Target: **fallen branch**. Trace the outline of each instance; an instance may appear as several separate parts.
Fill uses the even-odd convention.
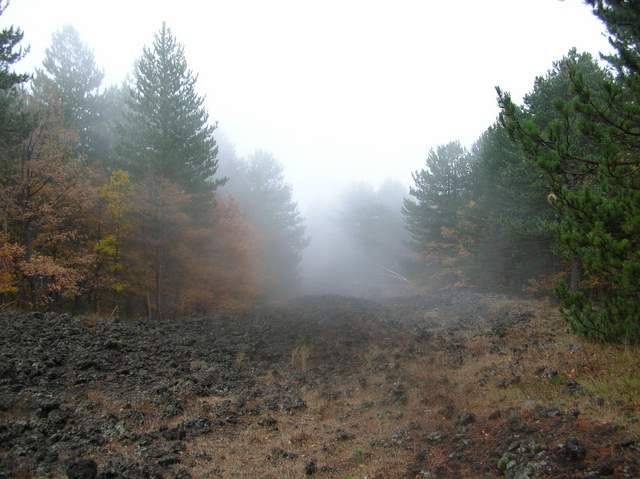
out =
[[[1,312],[9,308],[17,303],[17,300],[14,300],[8,303],[0,304],[0,312]]]

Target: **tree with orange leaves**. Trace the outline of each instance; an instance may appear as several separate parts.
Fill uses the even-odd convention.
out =
[[[204,312],[212,310],[235,310],[242,309],[253,303],[262,291],[264,279],[257,252],[256,237],[248,223],[242,216],[236,203],[230,198],[217,198],[215,207],[211,212],[213,226],[204,228],[192,227],[186,229],[180,248],[181,262],[186,268],[185,283],[182,288],[183,294],[180,300],[181,309],[185,312]]]
[[[85,222],[92,204],[95,200],[95,191],[91,186],[89,173],[75,159],[69,156],[69,146],[75,142],[74,135],[61,127],[57,117],[45,116],[25,141],[10,173],[3,175],[2,187],[0,193],[0,208],[5,226],[3,249],[14,251],[12,263],[17,269],[10,274],[18,285],[17,298],[33,308],[41,307],[61,298],[75,298],[81,293],[94,257],[88,242]]]

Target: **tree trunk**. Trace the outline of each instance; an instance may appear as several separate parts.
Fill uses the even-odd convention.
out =
[[[574,292],[578,290],[579,284],[581,280],[582,272],[581,261],[577,257],[572,260],[569,286],[571,291]]]
[[[147,319],[149,322],[152,318],[152,311],[151,304],[149,287],[148,283],[148,279],[147,278],[146,295],[146,303]]]
[[[25,260],[28,261],[33,257],[33,233],[30,220],[26,220],[23,225],[23,236],[25,248]],[[38,300],[37,281],[30,277],[27,278],[28,287],[30,294],[30,307],[33,309],[37,309],[38,305]]]
[[[160,294],[161,282],[161,273],[160,256],[159,251],[156,251],[155,278],[155,307],[156,319],[161,319],[161,298]]]

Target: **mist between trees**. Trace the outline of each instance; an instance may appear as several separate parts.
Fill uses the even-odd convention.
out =
[[[326,202],[303,219],[279,162],[267,151],[257,151],[245,158],[238,157],[231,141],[218,133],[197,90],[197,74],[189,70],[181,44],[164,24],[137,60],[130,80],[118,87],[107,87],[90,51],[72,27],[62,27],[53,37],[42,66],[32,76],[13,72],[12,67],[26,52],[20,48],[23,32],[12,26],[1,31],[0,115],[1,167],[0,297],[4,306],[89,310],[109,314],[169,317],[248,307],[260,301],[279,299],[305,292],[336,292],[376,296],[416,292],[425,287],[476,287],[501,291],[549,294],[556,288],[568,323],[578,332],[603,340],[636,341],[640,338],[640,109],[640,11],[630,2],[588,0],[587,4],[608,28],[615,54],[600,61],[573,49],[533,81],[533,87],[520,106],[498,88],[499,117],[468,150],[456,141],[430,149],[424,168],[414,173],[410,189],[390,179],[376,188],[366,183],[354,184],[337,194],[328,190]]]
[[[242,309],[293,281],[300,253],[305,244],[304,227],[277,163],[267,155],[257,154],[250,164],[233,172],[235,181],[247,186],[235,198],[218,190],[228,179],[218,171],[218,149],[214,136],[216,124],[210,120],[196,89],[196,75],[188,67],[182,47],[164,24],[136,63],[131,81],[121,87],[101,88],[103,73],[94,62],[93,55],[72,27],[64,27],[54,34],[43,64],[31,78],[4,73],[2,204],[3,220],[0,292],[5,303],[32,308],[67,308],[111,314],[169,317],[225,309]],[[11,28],[4,31],[4,42],[14,54],[3,59],[7,66],[23,55],[18,46],[22,33]]]

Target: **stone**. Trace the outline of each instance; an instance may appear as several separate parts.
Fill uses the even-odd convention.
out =
[[[306,462],[304,467],[304,471],[306,475],[312,475],[316,473],[317,471],[317,465],[314,459],[311,459]]]
[[[476,416],[472,413],[468,412],[464,412],[464,413],[460,415],[457,421],[457,425],[460,426],[466,426],[476,421]]]
[[[559,448],[561,457],[569,461],[574,462],[578,462],[583,460],[586,456],[586,450],[585,446],[581,443],[574,437],[568,439],[565,443],[560,445]]]
[[[95,479],[97,476],[97,465],[94,460],[88,459],[79,459],[68,464],[66,471],[68,479]]]

